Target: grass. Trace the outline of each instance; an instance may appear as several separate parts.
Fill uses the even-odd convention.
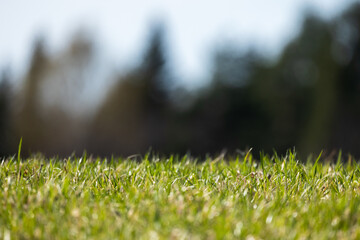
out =
[[[255,161],[251,155],[211,159],[206,159],[202,162],[186,157],[177,157],[161,158],[145,156],[139,162],[132,159],[95,159],[84,156],[80,158],[72,157],[64,160],[46,159],[40,156],[23,159],[11,158],[0,162],[0,239],[206,239],[360,239],[360,166],[355,162],[343,163],[340,159],[336,162],[313,161],[303,164],[299,162],[295,154],[289,152],[285,157],[271,156],[261,156],[259,161]]]

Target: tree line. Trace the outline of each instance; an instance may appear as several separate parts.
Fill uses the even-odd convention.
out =
[[[360,4],[355,3],[342,14],[330,20],[325,20],[314,14],[308,13],[297,36],[290,41],[275,60],[262,55],[261,49],[245,49],[235,45],[222,46],[215,50],[212,61],[211,76],[208,86],[194,92],[174,85],[174,75],[170,69],[164,35],[166,31],[160,24],[154,26],[141,62],[136,66],[126,71],[116,71],[109,77],[113,82],[104,99],[91,114],[80,110],[84,100],[96,97],[86,90],[96,76],[96,49],[90,37],[85,34],[75,35],[65,50],[55,54],[48,54],[45,38],[39,38],[35,42],[29,67],[19,86],[15,86],[10,71],[4,69],[0,77],[0,155],[5,156],[16,153],[19,138],[23,138],[23,150],[25,154],[40,152],[44,154],[65,156],[75,152],[80,154],[85,150],[92,154],[103,156],[143,153],[150,149],[163,153],[191,153],[197,155],[218,153],[225,149],[229,152],[253,148],[267,152],[277,151],[281,153],[292,147],[305,154],[317,152],[324,148],[329,151],[341,149],[360,157],[360,58]],[[96,79],[96,81],[106,81],[109,79]]]

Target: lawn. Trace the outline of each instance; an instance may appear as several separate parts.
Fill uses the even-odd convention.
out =
[[[360,165],[350,158],[328,161],[319,157],[302,162],[290,150],[286,156],[262,156],[257,160],[249,153],[242,155],[200,159],[194,159],[189,156],[179,156],[159,157],[155,155],[135,156],[125,159],[102,159],[85,156],[62,159],[49,159],[39,156],[22,159],[15,157],[0,161],[0,239],[208,239],[360,239]]]

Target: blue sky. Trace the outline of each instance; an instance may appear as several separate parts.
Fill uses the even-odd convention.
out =
[[[0,0],[0,67],[9,64],[18,73],[25,70],[33,41],[37,34],[42,34],[46,36],[51,49],[61,49],[72,34],[80,27],[85,27],[93,33],[103,55],[112,66],[131,64],[142,51],[152,22],[159,19],[163,20],[168,31],[168,45],[172,59],[172,63],[177,65],[177,74],[184,79],[194,79],[203,77],[208,70],[209,66],[210,51],[217,45],[229,41],[245,47],[249,46],[258,47],[269,54],[276,55],[284,44],[296,34],[304,11],[307,7],[311,6],[324,17],[330,17],[342,10],[352,0],[223,0],[219,1],[199,0],[134,0],[130,1],[120,0],[95,1],[87,0],[78,0],[74,1],[66,0],[59,1],[37,0]]]

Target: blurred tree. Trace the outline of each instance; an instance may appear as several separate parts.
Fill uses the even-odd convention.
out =
[[[269,117],[271,128],[268,134],[272,139],[270,142],[274,148],[281,152],[285,151],[293,146],[297,146],[301,150],[307,153],[315,151],[325,147],[331,125],[331,121],[336,101],[336,65],[332,60],[329,48],[331,41],[331,36],[329,32],[327,23],[323,21],[314,15],[308,14],[305,18],[302,29],[297,37],[287,45],[277,61],[268,66],[264,65],[257,70],[254,76],[251,88],[255,99],[260,102]]]
[[[142,89],[140,89],[142,97],[141,110],[143,114],[142,118],[145,134],[143,137],[145,146],[166,151],[167,138],[172,136],[165,136],[170,133],[167,129],[170,124],[170,103],[168,94],[171,81],[171,74],[168,68],[165,41],[165,31],[162,23],[156,23],[153,27],[150,36],[149,43],[144,55],[143,61],[139,68],[140,78]]]
[[[164,31],[162,25],[155,25],[152,31],[147,50],[146,49],[142,63],[136,68],[124,76],[119,76],[116,84],[111,90],[108,96],[94,120],[91,140],[92,138],[96,142],[90,143],[91,149],[95,149],[96,153],[105,155],[111,153],[129,154],[146,151],[149,147],[164,146],[163,143],[165,141],[164,130],[166,119],[166,109],[168,105],[166,84],[169,74],[166,70],[166,57],[164,45]],[[97,139],[101,143],[99,145]]]
[[[144,90],[146,93],[146,98],[144,102],[146,107],[148,107],[150,111],[156,110],[166,103],[166,96],[167,92],[166,85],[169,72],[166,72],[166,58],[164,42],[164,30],[162,25],[159,23],[153,27],[150,38],[148,48],[145,53],[142,64],[139,69],[142,79],[141,81],[144,86]]]
[[[316,77],[311,97],[312,101],[311,107],[302,138],[300,139],[299,146],[300,150],[306,153],[318,151],[328,147],[328,143],[333,125],[333,121],[335,114],[336,105],[338,101],[337,76],[339,69],[331,54],[332,35],[328,24],[313,16],[308,16],[305,21],[302,33],[295,44],[302,52],[298,59],[304,59],[315,64],[316,73]],[[300,69],[298,74],[302,74]]]
[[[51,64],[48,66],[46,78],[41,87],[40,96],[42,100],[41,106],[43,119],[46,119],[46,141],[43,146],[48,154],[57,154],[68,155],[75,151],[80,152],[84,151],[88,127],[88,114],[87,109],[90,109],[88,101],[92,81],[98,67],[94,64],[96,56],[95,47],[90,34],[82,28],[73,35],[65,49],[55,56],[51,58]],[[55,139],[50,136],[57,136]]]
[[[0,157],[6,157],[10,155],[15,153],[14,149],[12,133],[13,128],[12,123],[12,114],[10,106],[12,95],[12,90],[10,84],[10,71],[4,69],[1,74],[0,79]]]
[[[41,100],[39,96],[39,89],[46,76],[46,71],[49,64],[49,59],[46,52],[43,38],[39,37],[35,43],[29,70],[26,75],[23,90],[18,96],[20,109],[17,109],[17,113],[16,115],[18,136],[24,139],[23,149],[26,149],[27,153],[39,150],[42,145],[45,141],[45,130],[44,132],[45,121],[41,116],[39,107]]]
[[[82,108],[85,108],[86,103],[83,99],[89,84],[95,72],[96,67],[93,63],[96,56],[95,55],[94,44],[89,33],[82,29],[80,29],[73,35],[65,49],[51,58],[51,62],[48,66],[46,80],[42,83],[40,96],[43,100],[42,105],[45,107],[54,107],[59,108],[72,114],[75,114],[82,111]]]
[[[333,39],[332,51],[334,60],[338,63],[340,70],[338,76],[338,81],[337,86],[339,94],[339,100],[336,111],[336,115],[334,119],[334,129],[333,129],[330,143],[330,147],[335,149],[342,148],[345,152],[349,152],[357,156],[360,156],[360,150],[358,145],[360,141],[360,70],[360,3],[355,3],[343,14],[334,20],[332,24]]]
[[[202,116],[196,116],[202,121],[203,127],[208,127],[202,131],[208,135],[202,142],[207,143],[200,152],[207,151],[204,149],[213,149],[213,152],[218,152],[225,148],[231,151],[241,148],[242,149],[251,146],[260,146],[265,147],[264,142],[268,125],[268,119],[260,105],[252,96],[250,90],[250,86],[252,83],[254,74],[262,63],[263,60],[257,52],[251,50],[244,53],[238,51],[233,47],[220,49],[215,55],[214,61],[212,81],[212,85],[205,99],[196,104]],[[265,134],[260,138],[261,134]]]
[[[19,138],[23,136],[24,144],[24,148],[27,153],[40,151],[45,154],[55,154],[66,155],[71,154],[74,150],[83,151],[85,147],[84,143],[85,132],[87,131],[86,118],[86,112],[82,110],[86,103],[80,101],[84,96],[84,89],[88,89],[88,81],[91,76],[93,53],[93,45],[88,36],[79,31],[71,40],[66,48],[54,56],[47,55],[43,38],[38,38],[34,45],[34,49],[29,69],[25,77],[22,91],[17,96],[20,108],[16,110],[17,128]]]

